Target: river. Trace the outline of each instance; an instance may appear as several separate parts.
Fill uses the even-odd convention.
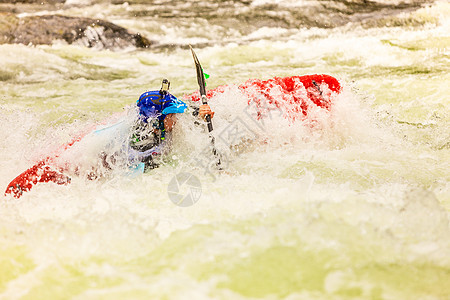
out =
[[[235,87],[210,100],[218,147],[229,148],[219,134],[229,137],[231,128],[239,122],[246,140],[227,152],[226,170],[207,172],[198,162],[209,148],[209,136],[186,115],[178,120],[172,151],[160,167],[138,177],[115,175],[92,181],[74,175],[71,185],[39,184],[19,199],[1,196],[0,202],[0,299],[429,299],[450,299],[450,273],[450,109],[450,5],[445,1],[376,1],[364,4],[360,1],[154,1],[107,2],[74,0],[49,13],[107,19],[158,42],[153,48],[112,50],[87,48],[56,41],[52,46],[0,45],[0,146],[1,150],[0,187],[4,187],[37,160],[89,126],[110,117],[136,102],[142,92],[160,87],[162,77],[171,79],[171,93],[180,98],[198,89],[194,65],[188,45],[192,44],[208,77],[207,90],[225,84],[238,85],[248,80],[308,74],[328,74],[340,79],[343,89],[329,112],[313,111],[306,120],[288,121],[276,112],[261,126],[256,127],[246,113],[246,100]],[[169,194],[175,175],[185,172],[199,179],[196,203],[188,207],[174,205]],[[86,143],[67,159],[76,161],[97,147]],[[185,185],[179,193],[190,193]],[[43,13],[30,10],[23,15]],[[368,7],[377,2],[377,9]]]

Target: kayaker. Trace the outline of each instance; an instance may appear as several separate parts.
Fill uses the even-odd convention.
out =
[[[168,79],[163,79],[161,89],[143,93],[139,98],[136,103],[138,109],[139,115],[130,137],[130,151],[129,155],[131,160],[143,162],[147,170],[158,166],[154,159],[156,156],[160,155],[163,149],[166,145],[166,133],[171,132],[175,125],[177,120],[177,115],[185,112],[188,107],[185,103],[169,93],[170,83]],[[205,104],[193,109],[193,115],[204,119],[206,115],[214,115],[209,105]]]

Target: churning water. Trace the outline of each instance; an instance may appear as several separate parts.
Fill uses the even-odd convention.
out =
[[[194,124],[188,113],[179,119],[173,135],[173,147],[160,167],[136,178],[118,173],[93,182],[74,175],[71,185],[40,184],[19,199],[3,197],[0,201],[0,299],[251,299],[448,299],[450,295],[450,181],[450,114],[449,110],[450,80],[450,4],[438,1],[416,10],[412,0],[400,9],[389,1],[376,1],[378,10],[362,9],[364,1],[352,1],[355,5],[342,8],[344,1],[257,1],[199,2],[162,1],[151,4],[139,1],[112,4],[101,2],[87,4],[73,1],[56,13],[106,18],[159,42],[153,49],[112,51],[71,46],[58,42],[50,46],[0,45],[0,141],[1,153],[0,186],[5,187],[17,175],[76,134],[133,104],[143,91],[159,88],[162,77],[171,79],[171,92],[179,98],[198,90],[192,58],[187,46],[192,43],[209,78],[207,89],[231,83],[226,92],[211,99],[217,144],[227,155],[226,169],[209,173],[201,165],[209,162],[209,134]],[[323,73],[338,77],[344,88],[329,112],[312,110],[307,120],[288,121],[276,110],[261,126],[248,117],[246,99],[235,86],[249,79],[310,74]],[[181,172],[198,177],[194,206],[178,207],[170,200],[170,183]],[[102,146],[95,139],[67,154],[66,160],[86,164]],[[235,141],[236,127],[241,129],[239,142]],[[181,195],[193,191],[181,186]]]

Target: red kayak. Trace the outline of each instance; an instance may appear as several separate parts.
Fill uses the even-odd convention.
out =
[[[264,103],[261,101],[266,101],[271,104],[283,109],[286,113],[285,117],[293,120],[307,117],[308,111],[314,107],[319,107],[325,109],[330,109],[335,95],[339,94],[341,90],[341,86],[337,79],[328,75],[316,75],[294,76],[282,78],[277,77],[267,80],[259,80],[257,79],[249,80],[238,87],[248,99],[248,105],[254,104],[261,108],[258,112],[258,118],[264,117]],[[61,154],[83,138],[87,133],[91,132],[93,128],[91,128],[84,133],[78,136],[51,155],[43,159],[30,168],[25,171],[14,179],[6,188],[5,195],[10,194],[17,198],[21,197],[24,192],[29,191],[32,187],[38,183],[53,182],[60,185],[66,185],[70,183],[70,177],[64,175],[64,170],[60,168],[56,168],[54,162]],[[219,94],[226,92],[229,86],[220,86],[207,92],[207,97],[211,98]],[[196,92],[186,97],[193,101],[200,101],[199,92]]]
[[[248,98],[248,105],[256,105],[256,107],[261,108],[258,117],[263,117],[264,109],[266,103],[261,103],[264,101],[279,108],[283,109],[286,113],[285,117],[293,120],[306,117],[310,108],[319,107],[326,109],[330,109],[333,101],[333,97],[340,93],[342,88],[338,80],[332,76],[321,74],[313,74],[315,75],[294,76],[281,78],[277,77],[267,80],[252,79],[237,87]],[[228,84],[211,90],[207,91],[207,97],[211,98],[217,95],[226,92],[229,88]],[[199,91],[186,97],[193,101],[200,101]]]
[[[61,147],[51,155],[48,156],[38,162],[33,166],[22,173],[9,183],[4,194],[6,195],[10,194],[17,198],[21,197],[24,192],[29,191],[32,187],[38,183],[53,182],[60,185],[65,185],[69,184],[71,180],[70,177],[63,174],[63,170],[54,166],[54,162],[62,153],[84,137],[91,129],[77,136],[71,141]]]

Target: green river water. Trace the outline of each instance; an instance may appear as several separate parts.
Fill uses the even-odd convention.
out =
[[[75,134],[132,104],[146,90],[159,88],[161,78],[171,79],[171,92],[179,98],[198,90],[195,71],[187,45],[192,43],[209,78],[206,89],[225,84],[240,84],[251,78],[269,79],[273,77],[323,73],[337,77],[345,88],[329,112],[312,112],[311,119],[290,123],[282,117],[273,116],[251,142],[230,153],[226,171],[210,176],[192,162],[209,142],[208,134],[194,126],[189,116],[182,117],[175,130],[173,150],[160,168],[134,178],[119,175],[93,181],[74,176],[68,187],[42,183],[19,199],[0,198],[0,299],[366,299],[450,299],[450,72],[450,4],[440,0],[422,8],[379,19],[375,26],[357,22],[331,28],[307,27],[259,22],[261,16],[248,15],[249,21],[241,27],[238,19],[221,22],[192,13],[193,8],[179,4],[173,12],[169,6],[179,2],[161,1],[158,15],[144,2],[113,4],[98,2],[85,6],[68,6],[58,13],[104,18],[159,41],[160,46],[145,50],[128,49],[117,51],[87,48],[56,42],[51,46],[0,45],[0,147],[1,151],[0,186],[6,187],[11,180],[49,151],[68,141]],[[202,190],[201,200],[189,207],[178,207],[171,202],[167,193],[169,181],[182,169],[200,177]],[[246,100],[232,87],[221,96],[211,99],[216,133],[225,130],[237,115],[245,122]],[[271,1],[253,1],[253,6],[226,7],[225,13],[244,14],[263,6]],[[89,160],[88,153],[95,152],[95,145],[89,144],[69,156],[68,161]],[[289,9],[308,1],[280,1]]]

